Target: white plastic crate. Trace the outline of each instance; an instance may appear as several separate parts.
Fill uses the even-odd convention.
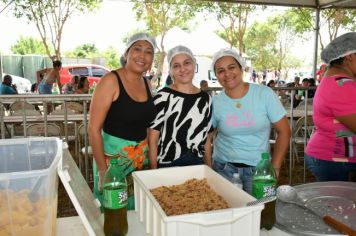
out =
[[[135,211],[139,214],[139,219],[145,226],[146,233],[153,236],[217,236],[234,236],[238,235],[249,236],[258,236],[260,233],[260,216],[264,205],[260,205],[248,207],[245,206],[246,203],[256,199],[238,188],[205,165],[198,165],[196,166],[165,168],[153,170],[138,171],[133,173],[134,186],[135,192]],[[197,213],[174,216],[167,216],[153,195],[151,194],[150,189],[162,186],[169,186],[183,183],[187,180],[194,178],[201,179],[206,178],[211,188],[225,199],[230,207],[227,209]]]
[[[57,165],[62,156],[62,141],[57,138],[42,138],[5,139],[0,140],[0,236],[30,235],[43,236],[53,236],[56,234],[58,186]]]

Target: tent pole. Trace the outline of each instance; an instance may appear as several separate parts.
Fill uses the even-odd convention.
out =
[[[318,36],[320,29],[319,22],[320,24],[320,7],[316,8],[316,13],[315,26],[314,31],[315,29],[314,44],[314,48],[313,65],[313,78],[316,79],[317,67],[318,49]]]

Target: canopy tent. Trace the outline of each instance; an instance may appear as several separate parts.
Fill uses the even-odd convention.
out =
[[[315,8],[316,12],[314,40],[314,44],[313,67],[313,75],[316,79],[317,66],[318,40],[318,35],[320,28],[319,21],[320,23],[320,10],[332,8],[351,8],[356,9],[356,0],[198,0],[201,1],[230,2],[248,4],[271,5],[281,6],[296,7],[300,7]]]
[[[356,8],[356,0],[216,0],[214,1],[216,2],[232,2],[250,4],[272,5],[280,6],[301,7],[306,7],[319,9],[334,8]],[[204,0],[202,1],[213,1],[215,0]]]

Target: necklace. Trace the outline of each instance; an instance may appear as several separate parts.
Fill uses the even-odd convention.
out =
[[[243,105],[239,102],[241,101],[237,101],[235,105],[236,108],[240,109],[242,106]]]

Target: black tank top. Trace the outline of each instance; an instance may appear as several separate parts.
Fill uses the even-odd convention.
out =
[[[111,71],[116,75],[120,88],[120,92],[118,97],[111,105],[103,125],[103,131],[113,136],[132,141],[141,141],[145,139],[147,135],[147,129],[155,116],[156,110],[150,90],[148,85],[146,79],[142,78],[145,84],[147,96],[148,97],[147,101],[143,102],[138,102],[133,100],[127,93],[117,71]]]

